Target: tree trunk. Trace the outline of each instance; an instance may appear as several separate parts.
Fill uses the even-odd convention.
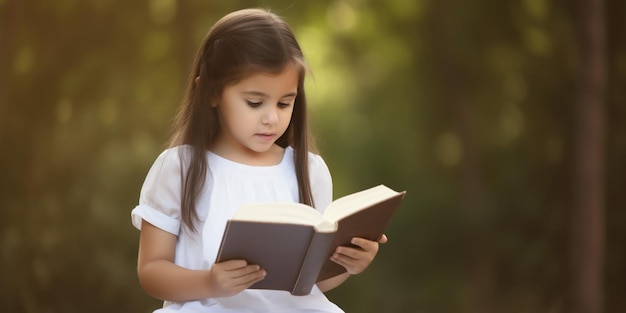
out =
[[[181,88],[183,91],[186,87],[186,80],[192,65],[195,56],[195,52],[199,49],[198,43],[196,43],[193,35],[195,31],[194,26],[194,21],[196,20],[197,10],[187,1],[178,1],[177,17],[176,24],[176,36],[177,48],[176,52],[179,62],[178,68],[181,69],[180,77],[182,77],[181,82],[183,82]]]
[[[471,93],[468,87],[470,72],[464,65],[461,54],[471,52],[458,50],[453,43],[465,34],[455,34],[460,31],[455,24],[463,25],[463,21],[459,22],[451,19],[464,17],[449,13],[457,2],[443,0],[433,2],[432,27],[433,36],[432,43],[436,52],[434,56],[435,64],[445,91],[443,100],[452,116],[451,120],[454,125],[453,129],[461,144],[462,154],[458,167],[460,189],[459,202],[459,214],[464,217],[465,228],[463,234],[465,243],[471,253],[466,259],[468,284],[471,286],[462,297],[461,312],[495,312],[496,304],[495,276],[493,250],[489,226],[489,211],[485,201],[487,194],[481,170],[479,153],[480,147],[477,123],[474,113],[476,109],[471,101]]]
[[[23,6],[19,0],[9,0],[5,4],[5,10],[3,15],[0,19],[0,124],[6,127],[6,123],[8,107],[8,88],[9,82],[12,78],[14,70],[12,69],[15,52],[14,54],[15,48],[14,44],[19,31],[18,26],[21,8]]]
[[[571,278],[571,288],[569,296],[569,312],[578,313],[603,313],[603,274],[605,229],[604,225],[605,181],[605,112],[606,60],[605,17],[604,2],[600,0],[580,0],[578,20],[579,68],[579,95],[575,106],[573,172],[572,190],[573,200],[570,242]]]

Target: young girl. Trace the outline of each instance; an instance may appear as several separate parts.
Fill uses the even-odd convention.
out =
[[[288,25],[274,14],[258,9],[248,9],[231,13],[218,21],[208,33],[196,58],[185,97],[176,121],[170,147],[159,156],[151,168],[142,187],[138,206],[132,212],[132,224],[141,230],[138,260],[138,275],[142,286],[148,294],[164,300],[164,306],[156,312],[343,312],[322,293],[338,286],[352,274],[359,274],[371,263],[378,250],[378,243],[355,237],[352,242],[356,247],[338,247],[330,258],[347,269],[347,273],[317,283],[309,296],[292,296],[289,292],[246,288],[264,278],[266,272],[257,265],[238,260],[214,263],[226,223],[241,204],[249,202],[303,202],[321,211],[332,201],[332,185],[330,173],[322,158],[310,151],[311,143],[307,129],[306,102],[304,89],[305,63],[301,49]]]

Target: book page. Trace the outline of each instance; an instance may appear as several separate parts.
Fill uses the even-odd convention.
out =
[[[379,185],[374,187],[342,197],[332,202],[325,211],[324,214],[325,219],[331,222],[335,222],[345,217],[367,208],[373,205],[381,202],[385,200],[398,195],[399,193],[383,185]]]
[[[313,226],[318,232],[331,232],[336,230],[336,224],[325,220],[319,212],[313,208],[304,204],[298,203],[273,203],[269,204],[246,204],[242,205],[231,220],[250,221],[272,223],[279,223],[305,225]]]

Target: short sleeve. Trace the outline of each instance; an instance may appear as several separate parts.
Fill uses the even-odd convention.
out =
[[[333,197],[333,193],[332,178],[328,167],[322,157],[316,154],[310,153],[309,156],[309,172],[311,183],[311,190],[315,208],[322,213],[332,201]]]
[[[140,193],[139,204],[132,210],[131,215],[132,224],[139,230],[143,219],[156,227],[178,236],[181,224],[181,163],[177,147],[165,151],[159,155],[147,174]]]

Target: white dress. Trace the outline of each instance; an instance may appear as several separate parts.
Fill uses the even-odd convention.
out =
[[[242,203],[283,202],[297,202],[299,198],[293,159],[293,148],[286,148],[281,164],[271,166],[250,166],[228,160],[207,151],[209,169],[204,187],[196,203],[197,210],[200,221],[196,223],[196,232],[191,232],[182,224],[180,204],[181,190],[181,165],[186,166],[179,156],[180,149],[186,149],[185,145],[165,150],[155,161],[148,173],[141,190],[139,203],[132,211],[131,216],[133,225],[140,230],[142,219],[163,230],[178,236],[175,257],[175,264],[190,269],[209,269],[215,261],[226,223]],[[247,289],[235,296],[177,303],[165,301],[162,309],[158,309],[154,313],[179,312],[304,312],[344,312],[329,300],[315,285],[310,295],[304,296],[293,296],[285,291]],[[317,210],[322,211],[332,200],[332,180],[326,164],[320,156],[309,152],[309,168],[314,202]]]

